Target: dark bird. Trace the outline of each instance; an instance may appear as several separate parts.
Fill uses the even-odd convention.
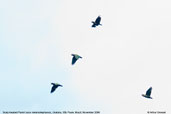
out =
[[[146,92],[146,94],[142,94],[143,97],[152,99],[153,98],[149,95],[151,95],[152,87],[150,87]]]
[[[92,21],[93,24],[92,27],[97,27],[95,26],[101,25],[102,27],[102,24],[100,24],[101,18],[102,17],[98,16],[95,21],[96,22]]]
[[[70,54],[73,56],[72,61],[72,65],[74,65],[76,61],[80,58],[82,58],[82,57],[76,54]]]
[[[51,89],[51,93],[53,93],[56,89],[57,88],[60,86],[63,87],[63,86],[57,83],[50,83],[53,85]]]

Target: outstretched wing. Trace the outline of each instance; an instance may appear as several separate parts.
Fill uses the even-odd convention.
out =
[[[98,16],[95,22],[98,26],[99,25],[101,20],[101,18],[102,17]]]
[[[146,95],[149,96],[151,95],[152,87],[151,87],[146,91]]]
[[[51,89],[51,93],[52,93],[56,90],[57,86],[53,85]]]
[[[96,27],[96,25],[94,21],[91,22],[93,23],[92,27]]]
[[[72,65],[74,65],[77,60],[75,57],[76,56],[73,56],[72,61]]]
[[[93,23],[92,27],[96,27],[97,26]]]

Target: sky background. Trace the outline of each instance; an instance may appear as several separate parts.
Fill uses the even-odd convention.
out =
[[[0,0],[0,13],[1,15],[0,22],[0,88],[1,92],[0,97],[0,111],[78,111],[99,111],[103,114],[123,114],[127,113],[132,114],[147,114],[147,111],[166,111],[167,114],[171,113],[171,97],[171,82],[171,70],[171,7],[171,2],[168,0],[94,0]],[[50,94],[51,82],[56,82],[62,84],[64,88],[59,88],[52,94]],[[141,94],[144,94],[149,87],[153,87],[152,94],[153,99],[142,98]],[[71,65],[72,53],[78,54],[83,57],[73,66]],[[98,15],[102,17],[101,21],[102,25],[95,28],[90,27]]]

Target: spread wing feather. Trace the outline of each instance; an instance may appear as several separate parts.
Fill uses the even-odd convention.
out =
[[[102,17],[98,16],[95,22],[98,26],[99,25],[101,20],[101,18]]]
[[[76,56],[73,56],[72,61],[72,65],[74,65],[77,60],[75,57]]]
[[[146,95],[149,96],[151,95],[152,87],[151,87],[146,91]]]
[[[52,86],[51,93],[55,91],[57,87],[58,86]]]

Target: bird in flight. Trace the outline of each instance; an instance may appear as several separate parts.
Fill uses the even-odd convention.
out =
[[[151,99],[153,98],[149,95],[151,95],[152,87],[150,87],[146,92],[146,94],[142,94],[143,97]]]
[[[70,54],[73,56],[72,61],[72,65],[74,65],[79,58],[83,58],[82,57],[76,54]]]
[[[56,89],[57,88],[60,86],[60,87],[64,87],[63,86],[57,83],[50,83],[53,85],[51,89],[51,93],[53,93]]]
[[[101,18],[102,17],[98,16],[95,21],[96,22],[92,21],[93,24],[92,27],[97,27],[95,26],[101,25],[102,27],[102,24],[100,24]]]

